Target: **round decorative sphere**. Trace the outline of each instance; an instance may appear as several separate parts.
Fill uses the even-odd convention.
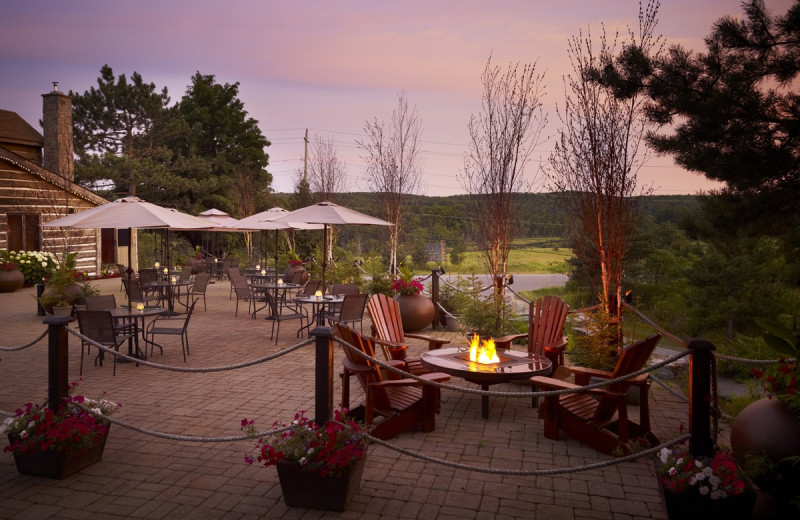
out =
[[[394,299],[399,303],[402,324],[404,332],[414,332],[423,329],[432,324],[435,316],[435,308],[433,302],[426,296],[420,294],[416,295],[409,295],[399,294]]]
[[[17,269],[15,269],[8,271],[4,270],[0,271],[0,292],[12,292],[22,287],[25,281],[25,277],[23,273]]]
[[[747,454],[757,455],[764,453],[774,462],[793,455],[800,455],[800,421],[794,413],[787,406],[777,399],[764,398],[750,404],[740,412],[731,426],[730,441],[733,454],[738,459],[742,461]]]

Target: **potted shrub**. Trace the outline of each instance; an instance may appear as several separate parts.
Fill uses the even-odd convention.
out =
[[[749,488],[740,471],[731,452],[727,450],[717,450],[712,458],[702,457],[693,457],[683,448],[675,449],[664,448],[658,453],[657,470],[669,519],[704,518],[749,519],[755,504],[755,493]]]
[[[80,404],[103,416],[108,416],[115,412],[122,405],[103,399],[93,400],[80,395],[67,397],[55,412],[46,405],[28,403],[16,411],[14,416],[6,419],[0,428],[0,433],[6,433],[10,442],[3,451],[12,453],[19,473],[61,479],[86,467],[101,459],[110,426],[109,422],[75,405]],[[78,385],[74,381],[70,386],[71,391]]]
[[[44,279],[45,287],[38,299],[45,312],[52,314],[53,307],[57,302],[66,301],[69,305],[85,303],[85,296],[97,294],[97,290],[91,286],[85,274],[80,272],[75,269],[77,253],[70,253],[65,256],[65,261],[57,265],[50,275]]]
[[[350,500],[358,491],[366,457],[367,442],[364,436],[365,428],[356,422],[346,417],[346,411],[335,410],[334,419],[320,426],[304,416],[304,412],[298,412],[287,431],[259,438],[255,448],[256,454],[255,459],[249,454],[244,457],[247,464],[257,462],[267,467],[276,466],[285,504],[290,506],[339,511],[343,511]],[[254,422],[243,418],[241,425],[248,432],[255,434]],[[283,428],[287,426],[276,423],[272,426]]]
[[[391,289],[396,295],[394,299],[398,302],[404,331],[411,332],[421,330],[432,324],[435,317],[435,308],[432,301],[426,296],[420,294],[424,288],[421,282],[422,278],[415,278],[410,270],[402,266],[398,270],[398,274],[392,284]]]
[[[40,283],[46,278],[59,263],[52,253],[37,251],[12,251],[1,253],[4,259],[15,264],[17,269],[22,272],[25,278],[25,284],[32,285]]]

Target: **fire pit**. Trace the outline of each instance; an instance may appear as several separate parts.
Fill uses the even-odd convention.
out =
[[[552,367],[552,362],[543,356],[507,349],[495,349],[494,341],[490,339],[482,342],[478,336],[473,336],[469,347],[455,347],[429,351],[422,354],[421,361],[424,365],[433,370],[447,373],[473,383],[480,385],[483,390],[488,390],[489,386],[514,380],[526,379],[536,375],[548,374]],[[488,396],[482,396],[482,418],[488,418]]]

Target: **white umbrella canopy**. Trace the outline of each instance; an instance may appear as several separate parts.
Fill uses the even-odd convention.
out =
[[[40,224],[44,227],[62,227],[88,229],[107,228],[121,229],[160,228],[193,229],[205,229],[213,227],[213,223],[175,210],[149,203],[134,196],[129,196],[103,205]],[[132,254],[130,245],[128,251],[128,268],[129,278],[132,273]]]
[[[361,213],[334,203],[326,201],[295,210],[275,219],[276,222],[304,222],[310,224],[322,224],[324,228],[324,243],[327,250],[328,225],[369,225],[392,226],[393,224],[387,221]],[[323,258],[322,269],[322,284],[325,285],[325,281],[328,255],[326,250]]]
[[[296,210],[285,214],[275,219],[278,222],[304,222],[310,224],[337,225],[371,225],[392,226],[393,224],[387,221],[326,201],[302,208]]]
[[[230,228],[239,222],[239,221],[228,214],[215,208],[213,208],[198,214],[196,217],[211,221],[218,226],[211,230],[215,231],[230,231]],[[243,229],[239,231],[248,231]]]
[[[95,228],[113,228],[117,229],[136,228],[204,229],[214,227],[208,221],[178,211],[152,204],[133,196],[129,196],[94,208],[76,213],[41,224],[46,227]]]
[[[241,219],[235,224],[231,226],[235,229],[244,230],[274,230],[276,246],[275,253],[275,263],[277,269],[278,259],[278,231],[305,230],[310,230],[323,229],[323,224],[309,224],[301,222],[276,222],[275,219],[289,213],[289,211],[277,206],[264,211]]]

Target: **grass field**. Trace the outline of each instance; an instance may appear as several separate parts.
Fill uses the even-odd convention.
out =
[[[527,238],[515,240],[509,253],[509,272],[524,274],[557,273],[566,273],[568,269],[566,261],[573,256],[572,251],[566,248],[554,246],[558,241],[548,238],[539,237],[535,238]],[[448,272],[463,274],[484,273],[486,269],[480,253],[476,251],[468,251],[465,255],[464,260],[457,265],[448,265]]]

